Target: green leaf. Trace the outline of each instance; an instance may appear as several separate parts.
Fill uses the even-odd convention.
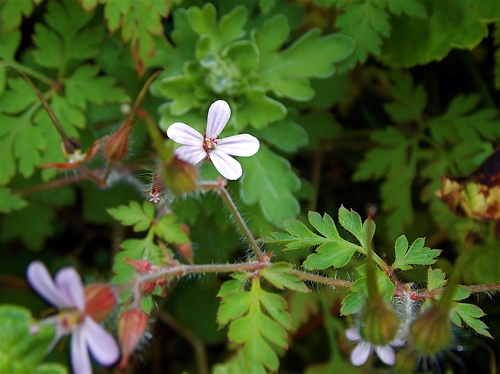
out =
[[[260,275],[276,287],[283,290],[285,288],[299,292],[310,292],[309,288],[306,286],[300,276],[296,274],[289,272],[295,267],[288,263],[280,262],[273,265],[260,271]]]
[[[411,17],[407,15],[391,18],[392,33],[384,45],[381,58],[388,64],[394,67],[408,67],[440,60],[447,56],[450,51],[455,48],[471,50],[481,42],[488,34],[487,23],[500,18],[500,3],[496,1],[486,1],[464,0],[460,1],[450,0],[435,1],[431,0],[421,0],[427,10],[427,18]]]
[[[294,218],[299,211],[299,205],[297,199],[293,196],[292,192],[298,190],[300,186],[300,180],[293,172],[288,161],[272,152],[266,146],[261,145],[259,152],[254,157],[243,158],[239,159],[243,167],[244,172],[241,181],[241,198],[246,204],[251,205],[258,202],[263,213],[268,221],[279,227],[283,226],[283,219],[289,219]]]
[[[215,52],[219,51],[230,42],[239,39],[246,34],[243,28],[247,21],[248,12],[247,8],[241,5],[234,8],[228,13],[222,16],[219,24],[217,24],[216,15],[216,10],[214,4],[208,3],[203,8],[191,7],[188,10],[189,21],[194,31],[199,35],[208,35]]]
[[[17,195],[12,193],[10,189],[5,187],[0,187],[0,213],[9,213],[14,210],[18,210],[26,207],[27,203],[26,201]]]
[[[427,286],[427,290],[430,291],[446,286],[447,280],[445,280],[445,274],[441,269],[437,268],[438,269],[432,269],[430,266],[428,269]],[[406,240],[406,237],[402,236],[401,237],[397,239],[403,238]],[[406,241],[406,247],[408,246],[408,242]]]
[[[99,71],[99,67],[95,65],[81,65],[76,69],[72,75],[65,80],[66,95],[70,104],[77,106],[83,109],[87,109],[87,102],[102,104],[106,102],[125,102],[130,99],[123,91],[115,86],[115,80],[110,77],[106,77],[98,76]]]
[[[352,39],[340,34],[333,34],[321,37],[319,29],[311,29],[303,35],[289,47],[282,51],[282,47],[289,33],[289,27],[286,17],[281,14],[268,20],[264,25],[262,31],[254,29],[252,37],[259,49],[261,57],[259,71],[263,80],[279,97],[283,96],[300,101],[305,101],[313,98],[314,92],[310,86],[309,78],[317,77],[324,78],[332,75],[335,70],[334,64],[340,62],[352,53],[354,45]],[[311,61],[316,62],[311,65]]]
[[[368,287],[366,273],[366,265],[363,265],[357,268],[358,273],[360,276],[351,287],[351,292],[342,300],[341,314],[346,315],[358,313],[360,312],[366,303],[366,300],[368,296]],[[387,274],[383,272],[380,268],[376,267],[375,275],[377,282],[377,288],[383,300],[388,304],[392,300],[396,290],[395,284],[391,280]]]
[[[59,69],[72,59],[82,60],[96,56],[99,52],[97,45],[104,32],[102,26],[88,27],[87,25],[93,17],[93,12],[86,13],[79,4],[69,0],[65,0],[61,2],[51,2],[47,7],[47,12],[45,16],[46,25],[39,23],[35,24],[35,32],[33,36],[33,40],[37,48],[33,52],[33,56],[35,60],[40,66]]]
[[[22,21],[23,16],[28,18],[34,10],[34,5],[39,3],[40,0],[35,1],[31,0],[17,0],[15,1],[6,1],[0,8],[0,18],[2,25],[2,34],[7,34],[20,26]]]
[[[170,243],[182,244],[186,244],[191,243],[186,233],[183,229],[182,225],[176,223],[176,217],[170,214],[168,215],[164,215],[159,221],[154,223],[154,233],[163,240]]]
[[[4,217],[0,222],[0,231],[2,231],[3,239],[7,240],[11,240],[15,238],[20,238],[26,247],[35,250],[41,249],[44,243],[45,238],[49,237],[53,234],[55,213],[53,209],[48,209],[47,205],[40,202],[31,200],[27,206],[23,209],[15,211]],[[29,230],[25,225],[29,221]]]
[[[264,129],[269,123],[283,119],[287,113],[286,107],[281,103],[267,96],[263,90],[259,89],[248,89],[245,93],[240,104],[238,106],[236,114],[237,129],[243,129],[248,123],[256,129]]]
[[[0,341],[0,372],[5,373],[46,373],[63,374],[67,373],[66,369],[60,365],[56,364],[38,364],[43,360],[55,334],[54,328],[48,324],[38,324],[32,317],[29,310],[18,306],[10,305],[0,305],[0,331],[2,331],[2,338]],[[34,333],[29,332],[34,328],[38,331]]]
[[[435,257],[439,256],[441,251],[436,249],[431,249],[427,247],[424,247],[425,239],[421,238],[416,239],[408,249],[408,242],[405,236],[400,236],[396,241],[395,246],[396,258],[392,266],[392,269],[408,270],[414,267],[410,265],[429,265],[433,264],[437,261]]]
[[[155,212],[154,205],[146,201],[143,202],[142,207],[139,203],[135,201],[131,201],[128,206],[124,205],[114,208],[107,209],[107,212],[114,218],[119,221],[126,226],[133,226],[134,231],[138,232],[148,230],[151,225],[153,221]]]
[[[238,291],[224,294],[217,318],[220,325],[225,325],[230,321],[228,336],[235,343],[244,345],[245,362],[249,372],[256,373],[265,373],[267,369],[275,371],[279,368],[279,361],[276,351],[276,346],[285,350],[288,346],[286,330],[292,329],[290,314],[286,311],[287,303],[283,297],[262,290],[259,278],[253,277],[251,290],[247,292]]]
[[[307,144],[308,142],[308,137],[306,131],[298,124],[287,119],[285,119],[271,124],[255,134],[260,139],[266,140],[278,148],[286,152],[296,152],[298,148]],[[286,137],[282,136],[287,133]]]
[[[401,122],[413,120],[420,120],[423,112],[427,104],[427,97],[425,89],[422,85],[414,86],[413,80],[410,74],[406,73],[406,74],[395,71],[392,75],[393,84],[389,87],[389,91],[395,101],[384,105],[385,110],[389,113],[393,120],[397,122]]]
[[[344,266],[350,261],[355,251],[363,251],[362,248],[340,237],[333,221],[331,217],[327,214],[322,217],[319,213],[313,212],[309,212],[309,220],[312,226],[321,233],[324,237],[315,234],[300,221],[285,221],[285,228],[289,234],[273,232],[271,237],[265,238],[267,243],[284,244],[286,248],[292,250],[317,246],[316,253],[309,255],[303,265],[307,270],[321,269],[325,269],[332,266],[339,268]]]
[[[487,332],[488,326],[479,319],[485,315],[481,308],[475,305],[464,303],[453,303],[450,319],[451,318],[456,324],[457,318],[452,315],[457,314],[463,322],[469,326],[478,333],[482,335],[494,339],[488,331]],[[457,325],[460,326],[460,324]]]
[[[385,9],[381,8],[379,3],[373,2],[365,1],[361,3],[351,3],[345,6],[342,13],[338,16],[336,24],[341,32],[353,38],[356,42],[356,46],[353,54],[344,61],[340,66],[341,70],[343,71],[355,66],[357,62],[363,63],[367,60],[369,52],[377,55],[381,52],[382,38],[389,36],[391,28],[389,22],[389,15]]]

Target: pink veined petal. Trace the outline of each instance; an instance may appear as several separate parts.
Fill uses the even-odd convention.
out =
[[[209,155],[215,167],[221,175],[227,179],[231,180],[235,180],[241,177],[242,173],[242,168],[240,163],[230,156],[216,148]]]
[[[117,361],[120,355],[120,350],[113,336],[91,318],[87,316],[83,321],[88,348],[95,359],[98,363],[104,366],[111,366]]]
[[[350,357],[351,361],[352,364],[356,366],[360,366],[364,364],[367,360],[372,350],[372,348],[371,344],[363,341],[360,341],[356,347],[352,352]]]
[[[191,127],[184,123],[176,122],[167,128],[167,133],[168,137],[179,144],[186,145],[202,147],[204,139],[202,135],[197,131]]]
[[[247,134],[242,134],[238,135],[232,136],[226,138],[220,139],[217,145],[218,149],[230,155],[235,156],[242,156],[246,157],[253,156],[259,150],[260,146],[258,139],[251,135]]]
[[[30,264],[27,270],[27,278],[30,284],[34,289],[38,293],[51,304],[60,309],[65,308],[73,308],[77,305],[73,304],[72,299],[67,297],[67,295],[58,288],[52,279],[46,267],[40,261],[35,261]]]
[[[202,161],[207,155],[206,151],[202,147],[198,146],[184,146],[179,148],[175,151],[175,155],[176,155],[181,159],[193,165],[195,165]]]
[[[375,350],[379,358],[386,364],[391,366],[395,364],[395,355],[394,351],[391,347],[387,345],[388,346],[377,346],[376,345]]]
[[[223,100],[218,100],[211,105],[209,109],[207,123],[206,133],[206,137],[218,137],[224,128],[230,118],[231,112],[230,108],[227,102]]]
[[[78,309],[79,311],[83,311],[85,307],[84,291],[80,276],[78,274],[75,269],[70,267],[66,267],[59,270],[55,277],[55,281],[58,287],[64,294],[68,299],[72,301],[72,305]]]
[[[361,340],[361,337],[360,332],[358,327],[354,327],[347,329],[345,332],[347,339],[353,342],[356,342]]]
[[[91,362],[89,357],[86,342],[86,334],[85,330],[83,326],[78,326],[74,331],[71,337],[71,361],[74,374],[92,374]]]

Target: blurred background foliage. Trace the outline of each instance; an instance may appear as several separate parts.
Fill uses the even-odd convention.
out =
[[[494,152],[500,141],[500,2],[493,0],[293,0],[200,1],[120,0],[6,0],[0,4],[1,31],[0,50],[0,285],[0,302],[28,306],[38,317],[45,306],[30,290],[23,278],[27,264],[35,258],[43,260],[52,271],[63,265],[73,265],[90,280],[109,279],[113,260],[124,240],[142,236],[118,223],[106,209],[146,199],[156,161],[144,124],[135,125],[129,152],[104,189],[85,179],[74,183],[75,171],[57,172],[42,166],[66,160],[60,148],[60,138],[33,90],[13,67],[28,75],[44,95],[69,136],[79,138],[84,151],[98,138],[116,131],[123,119],[123,105],[136,97],[147,78],[160,67],[166,68],[153,84],[142,105],[163,131],[173,122],[182,121],[202,131],[209,105],[218,98],[228,101],[233,113],[225,134],[248,132],[261,139],[261,149],[255,157],[241,160],[244,171],[242,179],[228,186],[257,238],[282,227],[284,218],[303,218],[309,209],[335,216],[341,204],[362,213],[376,211],[377,231],[374,248],[391,259],[394,240],[403,233],[410,239],[427,236],[426,246],[444,250],[437,265],[449,273],[456,257],[472,237],[477,254],[464,272],[462,282],[469,284],[500,282],[500,254],[495,217],[485,220],[455,215],[437,195],[443,177],[468,177]],[[184,279],[169,288],[167,298],[157,301],[157,310],[168,311],[170,319],[151,323],[151,339],[126,372],[194,372],[194,361],[185,357],[192,348],[186,335],[207,346],[210,366],[228,360],[226,335],[215,323],[221,278],[211,275]],[[335,349],[324,343],[332,331],[341,332],[339,311],[342,294],[325,290],[308,295],[289,295],[290,311],[294,317],[293,343],[282,359],[280,372],[329,372],[333,366],[318,364],[327,361],[331,349],[340,350],[346,357],[350,347],[337,333]],[[245,259],[247,249],[236,232],[220,199],[211,193],[175,198],[167,197],[177,222],[189,225],[195,263],[223,263]],[[492,352],[500,352],[498,343],[466,333],[457,340],[456,350],[421,366],[422,371],[442,369],[464,372],[469,368],[486,368]],[[480,298],[492,336],[500,336],[500,308],[487,298]],[[282,253],[280,247],[271,248],[277,257],[300,266],[308,251]],[[424,284],[426,272],[417,268],[409,273],[409,281]],[[200,170],[204,179],[218,176],[210,164]],[[345,270],[329,274],[344,279],[353,274]],[[66,362],[57,349],[49,361]],[[89,164],[94,170],[103,166],[98,157]],[[229,372],[228,366],[216,366],[215,373]],[[493,162],[492,173],[500,173],[498,161]]]

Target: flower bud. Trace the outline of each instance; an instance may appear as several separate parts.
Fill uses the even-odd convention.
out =
[[[138,273],[144,274],[148,273],[151,269],[152,265],[150,261],[142,259],[136,260],[132,260],[126,257],[123,261],[128,264],[132,266]]]
[[[111,164],[118,162],[122,160],[127,156],[129,145],[129,139],[130,133],[133,127],[127,120],[117,131],[108,138],[104,147],[104,156],[108,161]]]
[[[190,244],[179,244],[178,246],[178,250],[183,257],[185,259],[191,264],[193,264],[194,252],[193,254],[192,245]]]
[[[198,178],[197,168],[193,165],[180,159],[175,155],[171,162],[167,164],[163,169],[163,175],[171,191],[176,195],[192,192],[196,189]]]
[[[104,320],[112,311],[116,304],[116,297],[110,286],[103,284],[90,284],[84,288],[85,300],[85,313],[97,322]]]
[[[129,309],[122,313],[119,318],[118,327],[119,340],[122,352],[122,358],[119,364],[119,369],[125,369],[131,354],[136,347],[144,333],[148,324],[148,316],[141,310],[137,308],[132,309]]]
[[[375,300],[369,301],[364,310],[361,319],[360,332],[363,339],[364,340],[375,346],[385,346],[395,339],[399,328],[400,323],[399,319],[393,311],[389,309],[385,303],[380,298],[376,298]]]
[[[410,328],[410,334],[413,347],[422,354],[427,355],[433,355],[445,348],[449,345],[452,337],[449,313],[448,309],[434,305],[428,309],[419,317],[414,321]]]

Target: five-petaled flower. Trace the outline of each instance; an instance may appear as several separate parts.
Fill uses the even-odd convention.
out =
[[[35,261],[30,264],[27,271],[27,278],[32,287],[47,301],[60,310],[58,315],[46,318],[40,322],[55,326],[56,333],[53,345],[63,336],[71,333],[71,357],[73,372],[77,374],[92,374],[91,364],[88,352],[89,351],[98,363],[104,366],[109,366],[115,363],[120,355],[120,350],[112,335],[94,320],[92,311],[99,309],[102,315],[103,308],[99,308],[90,301],[86,300],[87,290],[84,290],[81,280],[75,269],[70,267],[62,268],[55,276],[53,281],[47,269],[41,262]],[[108,289],[103,285],[93,285],[90,292],[94,300],[98,300],[103,305],[112,305],[115,301],[109,301],[109,297],[101,298]]]
[[[167,135],[174,141],[183,145],[174,152],[181,159],[194,165],[205,159],[210,159],[221,175],[230,180],[235,180],[241,177],[242,173],[242,168],[239,162],[230,156],[242,156],[246,157],[254,155],[259,149],[260,145],[258,140],[254,136],[247,134],[234,135],[220,140],[219,136],[230,118],[231,112],[230,108],[227,102],[223,100],[218,100],[211,105],[209,109],[206,131],[204,136],[194,129],[186,124],[178,122],[171,125],[167,130]]]
[[[359,342],[351,353],[350,358],[352,364],[356,366],[361,366],[366,362],[373,350],[374,350],[382,362],[388,365],[394,365],[396,357],[392,347],[399,347],[404,345],[406,341],[402,339],[398,338],[395,339],[388,344],[383,346],[374,346],[368,342],[363,340],[358,327],[354,327],[346,330],[346,337],[353,342]]]

